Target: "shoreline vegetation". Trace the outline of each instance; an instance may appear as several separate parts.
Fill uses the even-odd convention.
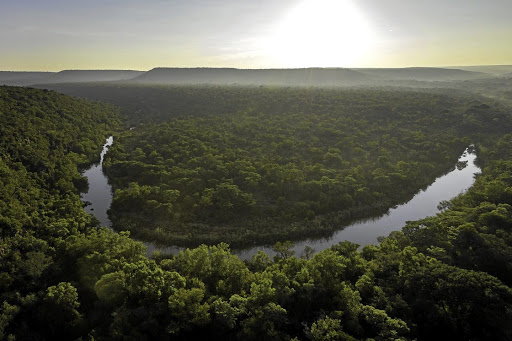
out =
[[[481,174],[467,192],[443,204],[443,211],[436,216],[408,223],[404,228],[359,251],[357,244],[343,242],[315,255],[294,256],[289,243],[275,244],[277,254],[273,259],[261,252],[248,261],[239,260],[225,243],[188,249],[175,256],[158,255],[148,260],[143,244],[130,239],[129,233],[96,227],[93,217],[85,213],[79,196],[84,180],[78,172],[79,165],[94,162],[106,136],[121,126],[119,112],[112,107],[36,89],[0,87],[0,293],[0,339],[17,340],[39,339],[118,340],[124,339],[321,340],[333,339],[372,340],[506,340],[512,338],[512,161],[511,109],[490,103],[479,103],[446,96],[397,92],[389,104],[407,103],[407,108],[415,108],[411,98],[438,100],[417,102],[417,110],[390,110],[409,123],[398,130],[411,140],[403,146],[407,161],[391,159],[397,154],[389,154],[391,167],[402,162],[419,167],[404,168],[404,174],[423,178],[431,158],[446,159],[446,169],[453,166],[456,157],[470,141],[476,144]],[[146,144],[155,150],[163,136],[146,132],[173,129],[172,123],[161,122],[127,134],[110,156],[111,168],[122,153],[129,157],[139,147],[143,152],[150,170],[158,171],[158,157],[144,150]],[[340,154],[341,160],[351,163],[368,161],[368,167],[357,168],[353,176],[372,174],[373,150],[359,139],[363,152],[350,158]],[[368,135],[357,135],[372,143],[368,122],[358,120],[356,115],[349,121]],[[201,117],[182,118],[180,124],[198,127]],[[206,120],[195,138],[201,137],[211,121]],[[269,124],[265,129],[282,127],[283,135],[287,130],[279,124]],[[450,112],[437,110],[448,104]],[[380,181],[364,186],[371,190]],[[227,122],[228,115],[218,123]]]
[[[119,133],[102,166],[115,192],[109,215],[115,229],[130,231],[134,237],[161,245],[194,246],[226,242],[235,248],[316,237],[325,237],[352,221],[384,214],[389,208],[407,201],[436,178],[452,169],[458,157],[478,134],[503,127],[488,121],[488,114],[498,122],[504,114],[478,101],[470,101],[466,98],[407,91],[284,88],[268,87],[160,86],[152,96],[147,111],[155,113],[135,129]],[[147,92],[146,87],[124,85],[127,97],[140,91]],[[147,109],[139,101],[136,109],[123,109],[128,117]],[[120,100],[116,89],[113,96]]]

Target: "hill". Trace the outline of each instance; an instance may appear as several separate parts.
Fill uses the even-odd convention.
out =
[[[40,83],[48,84],[61,83],[90,82],[113,81],[120,81],[130,79],[140,75],[145,72],[141,71],[122,70],[65,70],[58,72],[20,72],[0,71],[0,85],[14,85],[23,86],[32,85]]]
[[[481,72],[476,72],[457,69],[434,68],[426,67],[412,67],[410,68],[358,68],[354,70],[377,79],[386,80],[406,80],[429,81],[443,81],[466,80],[484,78],[490,77],[489,75]]]
[[[354,70],[337,68],[333,69],[314,68],[294,69],[246,69],[224,68],[155,68],[131,80],[130,82],[144,83],[149,84],[206,84],[225,85],[229,84],[248,85],[270,85],[293,86],[337,86],[359,84],[369,81],[370,77]]]
[[[56,73],[50,72],[29,72],[25,71],[21,72],[17,71],[0,71],[0,85],[13,85],[20,86],[32,84],[45,82]]]
[[[148,84],[209,84],[224,85],[228,84],[249,85],[311,86],[346,86],[379,84],[383,81],[408,80],[425,81],[455,81],[488,78],[489,74],[464,70],[437,68],[365,68],[359,69],[323,68],[285,69],[245,69],[223,68],[155,68],[129,81]]]
[[[47,80],[47,83],[57,83],[80,82],[88,82],[111,81],[118,81],[130,79],[138,76],[144,73],[143,71],[121,70],[64,70],[55,74]]]
[[[475,66],[460,66],[446,67],[449,68],[459,69],[463,70],[475,72],[480,72],[487,73],[494,76],[503,76],[508,73],[512,73],[512,65],[479,65]]]

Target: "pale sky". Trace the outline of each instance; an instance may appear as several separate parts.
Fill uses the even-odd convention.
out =
[[[251,68],[324,67],[386,67],[512,64],[512,0],[249,0],[0,0],[0,70],[27,70],[56,71],[66,69],[127,69],[146,70],[156,67],[228,67]]]

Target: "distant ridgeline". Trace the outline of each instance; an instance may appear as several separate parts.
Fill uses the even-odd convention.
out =
[[[230,84],[245,85],[309,86],[335,86],[366,85],[373,82],[384,80],[417,80],[421,81],[466,80],[490,77],[485,73],[453,69],[431,68],[374,69],[319,68],[287,69],[254,69],[214,68],[155,68],[130,80],[130,82],[152,84],[203,84],[226,85]]]
[[[117,70],[65,70],[58,72],[16,72],[0,71],[0,84],[13,85],[25,85],[88,82],[124,82],[148,84],[200,84],[223,85],[263,85],[286,86],[337,86],[381,85],[394,81],[419,81],[423,82],[442,81],[462,81],[506,76],[512,72],[512,66],[491,67],[491,66],[473,67],[444,68],[422,67],[396,68],[357,68],[353,69],[339,68],[266,69],[207,68],[157,68],[147,71]]]
[[[332,68],[275,69],[194,68],[156,68],[145,72],[137,71],[101,70],[67,70],[45,76],[38,73],[0,72],[0,84],[26,85],[55,90],[65,94],[110,102],[136,113],[141,114],[135,109],[144,109],[144,116],[155,114],[153,108],[158,112],[162,103],[153,103],[155,99],[182,104],[185,110],[194,108],[193,103],[182,102],[177,98],[164,99],[156,93],[160,92],[154,85],[186,86],[190,85],[201,86],[269,86],[338,88],[343,87],[376,87],[401,89],[412,88],[430,92],[435,91],[442,93],[470,93],[474,96],[484,96],[512,103],[512,66],[490,66],[447,68],[414,67],[408,68],[380,68],[354,69]],[[35,74],[32,80],[29,75]]]
[[[233,222],[238,212],[242,223],[250,220],[251,209],[275,205],[275,210],[262,211],[278,221],[324,209],[329,210],[335,200],[371,202],[373,196],[393,196],[400,186],[413,189],[452,163],[469,139],[476,143],[483,173],[468,192],[443,205],[446,209],[437,216],[408,224],[405,229],[359,251],[357,245],[345,242],[312,256],[310,252],[300,258],[293,255],[287,242],[274,245],[278,255],[273,259],[261,252],[245,263],[230,253],[227,243],[190,249],[175,256],[146,258],[144,246],[122,233],[94,227],[94,218],[85,214],[78,193],[85,183],[77,168],[95,160],[105,137],[119,127],[117,111],[111,107],[40,90],[0,87],[0,326],[0,340],[437,340],[511,340],[512,332],[512,143],[510,109],[436,95],[366,91],[308,93],[283,89],[262,89],[253,93],[262,103],[241,113],[207,114],[208,101],[221,95],[228,105],[233,99],[225,89],[188,89],[205,107],[196,116],[184,116],[157,124],[146,124],[118,136],[105,164],[118,189],[115,216],[129,208],[142,215],[168,216],[170,222],[189,219]],[[266,102],[283,105],[274,111],[265,112]],[[133,178],[140,182],[128,186],[122,182]],[[231,94],[235,98],[252,95],[243,92]]]
[[[121,70],[66,70],[58,72],[22,72],[0,71],[0,85],[9,85],[24,86],[44,83],[45,84],[76,82],[95,82],[120,81],[130,79],[138,76],[142,74],[142,71]]]

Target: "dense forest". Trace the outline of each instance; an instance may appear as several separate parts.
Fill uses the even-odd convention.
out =
[[[353,177],[355,190],[366,186],[369,197],[378,192],[394,200],[394,195],[378,189],[377,176],[387,177],[403,186],[418,186],[444,169],[469,142],[476,142],[482,173],[468,192],[444,203],[439,215],[410,223],[402,230],[380,240],[380,244],[362,247],[346,241],[314,255],[294,256],[287,242],[275,244],[277,255],[272,259],[261,251],[249,261],[239,260],[225,243],[188,249],[177,255],[157,255],[148,260],[142,243],[131,240],[128,233],[97,227],[93,217],[85,214],[79,194],[87,184],[78,171],[97,157],[105,138],[121,126],[119,112],[112,107],[41,90],[0,87],[0,161],[1,181],[0,225],[0,340],[150,340],[157,339],[288,340],[508,340],[512,338],[512,232],[512,136],[510,132],[510,109],[447,96],[357,91],[339,94],[338,102],[320,90],[310,102],[315,106],[326,98],[331,99],[315,110],[279,109],[278,117],[266,110],[290,98],[305,102],[303,94],[290,89],[260,89],[258,96],[267,94],[277,102],[242,112],[231,110],[211,115],[183,113],[118,134],[106,167],[123,197],[123,191],[165,195],[174,200],[179,189],[144,182],[124,187],[121,182],[134,180],[115,164],[126,163],[126,169],[140,162],[141,174],[161,175],[178,166],[185,174],[210,161],[212,171],[230,162],[234,181],[226,186],[228,193],[235,185],[257,204],[261,193],[248,191],[250,183],[238,182],[251,163],[265,191],[283,192],[251,157],[262,157],[277,169],[289,167],[291,176],[303,172],[298,184]],[[147,203],[175,215],[177,206],[185,214],[185,208],[151,199]],[[320,206],[309,205],[314,214],[330,211],[330,198],[319,198]],[[230,158],[211,159],[212,152],[237,153]],[[306,172],[310,163],[319,165],[320,174]],[[365,104],[357,111],[347,110],[341,101],[355,107]],[[201,178],[206,184],[220,174],[216,173]],[[251,152],[233,151],[237,142]],[[344,144],[332,145],[335,138],[344,139]],[[250,141],[265,144],[260,151]],[[420,178],[410,182],[398,175]],[[283,205],[294,203],[285,195]],[[171,146],[175,152],[171,155],[165,154]],[[303,138],[293,139],[302,130]]]
[[[91,217],[84,214],[81,203],[77,194],[77,189],[87,189],[87,180],[80,175],[79,168],[90,163],[98,158],[98,147],[104,140],[106,135],[119,125],[119,115],[117,109],[88,101],[75,99],[49,91],[6,87],[0,87],[0,198],[0,236],[9,237],[29,232],[38,235],[57,235],[72,232],[83,231],[87,225],[91,225]]]
[[[412,91],[350,90],[311,88],[183,87],[157,87],[151,99],[151,110],[160,113],[153,124],[145,123],[116,137],[116,142],[107,155],[104,167],[116,191],[109,215],[115,229],[127,229],[136,237],[166,245],[193,246],[226,242],[235,247],[316,236],[327,235],[350,221],[384,213],[391,207],[410,199],[412,195],[451,168],[462,151],[481,136],[508,131],[511,122],[502,107],[488,105],[462,97],[420,93]],[[175,104],[166,104],[171,97]]]

